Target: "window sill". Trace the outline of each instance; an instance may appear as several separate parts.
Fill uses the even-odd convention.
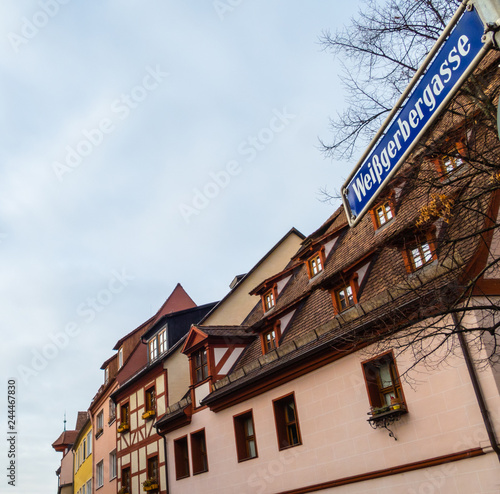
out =
[[[385,230],[392,224],[394,223],[394,216],[393,218],[377,228],[375,231],[375,235],[377,235],[381,233]]]
[[[381,411],[375,414],[373,410],[367,414],[372,415],[368,420],[369,424],[373,429],[382,428],[386,429],[389,433],[389,436],[397,440],[389,426],[400,420],[402,416],[408,412],[405,404],[401,402],[401,404],[389,406],[387,411]]]
[[[279,451],[283,451],[294,447],[301,446],[302,444],[302,442],[298,442],[300,443],[287,445],[285,446],[279,447]]]
[[[193,476],[203,474],[203,473],[207,473],[208,472],[208,468],[207,470],[197,471],[198,472],[193,472]]]
[[[419,273],[420,274],[424,273],[432,267],[436,267],[438,265],[438,261],[439,260],[435,259],[423,265],[417,269],[413,270],[412,272],[408,274],[409,279],[417,277]]]
[[[258,455],[254,456],[245,458],[238,459],[238,463],[246,462],[247,461],[258,458]]]

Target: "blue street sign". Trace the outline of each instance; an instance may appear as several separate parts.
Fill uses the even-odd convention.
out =
[[[357,223],[374,202],[384,186],[402,164],[430,124],[435,120],[466,77],[486,52],[482,40],[484,29],[483,23],[475,10],[467,10],[462,15],[424,74],[417,83],[399,113],[393,118],[384,134],[372,147],[357,167],[342,189],[342,193],[348,219],[351,226]]]

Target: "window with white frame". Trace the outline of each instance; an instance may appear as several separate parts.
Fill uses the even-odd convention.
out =
[[[87,458],[92,452],[92,436],[91,438],[92,431],[89,431],[87,435]]]
[[[104,469],[103,460],[102,460],[96,464],[96,482],[97,488],[102,487],[104,483]]]
[[[167,341],[167,331],[165,327],[162,331],[160,331],[158,335],[159,351],[160,354],[166,352],[168,346]]]
[[[116,453],[116,449],[109,454],[109,464],[110,480],[114,479],[117,475],[117,470]]]
[[[118,368],[121,368],[123,365],[123,348],[120,348],[118,352]]]
[[[167,332],[167,328],[165,327],[151,338],[149,342],[149,360],[152,361],[167,351],[168,347]]]
[[[151,361],[155,360],[158,356],[157,340],[155,336],[154,338],[150,340],[149,345],[149,360]]]

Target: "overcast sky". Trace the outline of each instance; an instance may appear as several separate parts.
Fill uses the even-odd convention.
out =
[[[111,354],[116,341],[155,313],[179,281],[198,305],[222,299],[233,277],[249,270],[292,226],[309,235],[330,215],[335,206],[322,204],[318,190],[339,188],[353,164],[331,162],[320,153],[318,137],[328,138],[328,118],[344,106],[338,64],[317,43],[322,30],[338,28],[354,14],[359,2],[278,0],[162,1],[3,0],[0,5],[0,61],[1,65],[0,120],[0,321],[4,341],[0,346],[1,397],[0,426],[6,432],[7,379],[17,378],[18,493],[55,494],[60,456],[50,446],[62,431],[65,411],[69,429],[74,428],[77,410],[86,410],[103,379],[100,366]],[[7,464],[7,441],[2,441],[0,466]],[[4,491],[8,478],[0,478],[0,491]]]

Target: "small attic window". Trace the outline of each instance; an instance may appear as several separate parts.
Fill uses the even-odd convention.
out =
[[[393,218],[393,213],[390,202],[388,201],[375,208],[375,213],[378,226],[382,226]]]
[[[167,351],[168,347],[167,336],[167,328],[165,327],[150,339],[148,343],[149,347],[149,362],[153,361]]]
[[[352,288],[349,284],[335,291],[335,293],[338,303],[339,310],[340,312],[354,305],[354,297]]]
[[[321,252],[318,252],[307,261],[307,265],[309,277],[310,279],[314,277],[323,271],[323,260]]]
[[[445,156],[440,160],[441,162],[441,170],[443,174],[448,174],[452,172],[456,169],[463,164],[463,159],[459,156]]]
[[[271,309],[275,306],[276,300],[276,293],[275,287],[274,287],[263,294],[262,299],[265,313]]]
[[[121,368],[123,365],[123,347],[121,347],[118,351],[118,368]]]
[[[262,352],[264,354],[268,353],[279,346],[279,341],[281,337],[281,325],[279,321],[274,324],[272,328],[265,331],[261,334]]]
[[[403,256],[407,272],[410,273],[414,272],[422,268],[426,265],[431,263],[437,259],[436,251],[433,234],[430,232],[424,237],[419,239],[403,250]]]
[[[355,272],[348,281],[344,284],[331,291],[332,300],[336,314],[338,314],[344,311],[357,304],[358,300],[358,292],[359,288],[358,281],[358,277]]]
[[[370,210],[370,214],[372,219],[373,225],[375,230],[377,230],[388,223],[394,218],[395,214],[395,194],[394,189],[387,198],[386,197],[383,201],[378,203],[374,208]]]
[[[454,144],[449,145],[448,150],[444,150],[444,154],[434,158],[433,160],[435,164],[442,179],[446,177],[462,166],[464,162],[463,156],[465,155],[465,145],[463,141],[459,141]]]
[[[265,332],[262,336],[263,339],[264,353],[267,353],[277,347],[277,343],[276,332],[274,328],[269,331]]]

